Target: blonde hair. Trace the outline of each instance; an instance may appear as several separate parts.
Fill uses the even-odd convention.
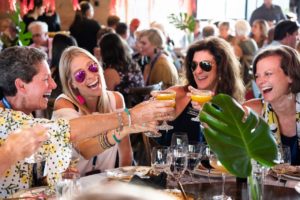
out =
[[[148,38],[149,42],[153,45],[162,50],[164,49],[165,41],[166,39],[162,31],[156,28],[151,28],[149,29],[144,30],[140,33],[139,38],[140,38],[144,36]]]
[[[101,95],[98,100],[97,109],[98,112],[103,113],[107,113],[111,111],[109,102],[109,98],[106,89],[106,83],[104,78],[103,69],[100,64],[98,60],[90,53],[86,50],[79,47],[73,46],[68,48],[63,52],[59,64],[59,73],[62,86],[64,94],[68,96],[81,111],[85,114],[90,114],[91,112],[87,107],[87,106],[83,104],[83,105],[79,103],[77,99],[77,95],[79,95],[79,91],[76,89],[72,88],[72,83],[71,64],[74,58],[81,55],[89,58],[99,66],[99,73],[101,86]]]

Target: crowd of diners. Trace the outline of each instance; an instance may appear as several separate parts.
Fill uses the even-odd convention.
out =
[[[0,53],[0,173],[0,197],[8,197],[19,190],[32,187],[34,164],[29,163],[24,159],[36,153],[43,157],[43,168],[46,172],[47,185],[54,186],[62,171],[71,170],[77,171],[82,176],[112,168],[137,164],[130,136],[148,131],[158,133],[157,124],[166,119],[174,128],[168,131],[161,131],[162,137],[155,139],[150,138],[155,145],[169,146],[174,132],[187,132],[189,141],[205,143],[205,135],[199,123],[191,120],[204,106],[191,100],[191,92],[198,90],[209,90],[215,95],[222,93],[230,96],[245,107],[251,108],[267,122],[276,141],[279,150],[284,146],[290,146],[292,165],[300,165],[299,139],[300,135],[300,60],[298,50],[298,23],[279,14],[283,12],[269,0],[265,0],[263,6],[272,6],[281,17],[274,20],[267,20],[259,18],[261,11],[255,11],[250,22],[242,19],[233,22],[220,21],[201,28],[201,20],[196,20],[194,39],[184,50],[184,56],[175,51],[171,35],[159,22],[152,22],[147,30],[139,30],[140,21],[135,17],[128,26],[116,15],[107,17],[107,26],[100,25],[93,17],[93,6],[88,2],[82,1],[70,29],[70,34],[56,34],[53,39],[47,35],[51,24],[43,19],[44,7],[42,0],[35,0],[35,7],[23,18],[26,23],[26,30],[32,33],[32,44],[28,46],[15,46],[5,42]],[[163,90],[176,91],[176,108],[173,100],[159,101],[154,98],[139,100],[130,108],[126,108],[130,89],[150,86],[161,82]],[[1,34],[13,41],[18,36],[9,30],[3,30]],[[74,156],[79,158],[78,163],[70,168],[70,162]]]

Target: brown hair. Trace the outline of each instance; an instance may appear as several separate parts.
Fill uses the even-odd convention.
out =
[[[213,55],[217,65],[218,80],[216,91],[216,93],[223,93],[227,94],[231,96],[241,103],[244,101],[245,88],[241,77],[240,68],[240,64],[235,55],[233,49],[228,42],[221,38],[217,37],[210,37],[203,40],[197,41],[191,45],[188,49],[184,65],[187,82],[187,84],[197,88],[194,78],[192,70],[190,68],[195,53],[200,51],[207,50]]]
[[[281,67],[285,75],[290,77],[292,79],[291,88],[291,92],[295,94],[299,92],[300,92],[300,64],[299,53],[294,49],[288,46],[282,45],[279,46],[267,48],[258,53],[258,55],[254,58],[253,65],[253,73],[255,77],[258,62],[263,59],[272,56],[280,56],[281,58]]]

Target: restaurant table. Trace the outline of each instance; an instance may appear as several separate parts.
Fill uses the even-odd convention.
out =
[[[221,194],[222,188],[222,179],[217,177],[212,177],[208,178],[207,176],[199,175],[192,179],[186,176],[186,177],[182,179],[183,186],[188,194],[192,194],[196,199],[211,199],[211,196]],[[294,188],[298,181],[294,180],[279,181],[272,176],[268,175],[265,180],[264,191],[264,199],[270,199],[289,200],[300,199],[300,195]],[[247,183],[237,182],[235,176],[229,176],[226,178],[225,189],[225,193],[230,196],[234,199],[239,200],[247,200],[248,198]],[[80,178],[80,181],[83,188],[95,183],[100,184],[109,181],[106,173],[102,173],[93,175]],[[168,184],[169,189],[177,185],[176,184]]]
[[[186,192],[193,195],[195,199],[211,199],[215,195],[220,195],[222,190],[222,184],[217,182],[211,183],[200,183],[184,184],[183,186]],[[269,185],[264,185],[264,199],[269,200],[274,200],[272,199],[281,200],[293,200],[300,199],[300,194],[296,192],[295,188],[290,188],[281,186]],[[247,200],[248,196],[247,183],[230,182],[226,182],[225,187],[225,194],[229,196],[235,200]]]

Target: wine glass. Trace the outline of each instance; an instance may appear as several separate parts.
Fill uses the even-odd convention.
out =
[[[163,172],[165,172],[169,169],[171,164],[170,149],[169,147],[164,146],[162,147],[153,147],[152,151],[151,152],[151,168],[154,173],[155,174]]]
[[[202,105],[211,100],[213,95],[213,93],[209,90],[193,90],[191,96],[192,101],[198,102],[198,103]],[[198,115],[191,119],[191,120],[196,122],[200,122],[199,117],[199,113]]]
[[[222,176],[222,193],[219,195],[217,195],[213,196],[213,200],[224,200],[231,199],[231,197],[226,195],[225,192],[225,185],[226,173],[228,173],[228,171],[226,169],[218,159],[216,155],[212,152],[210,152],[209,160],[209,164],[215,169],[220,172],[221,172]]]
[[[186,146],[187,148],[188,142],[188,136],[186,132],[174,132],[172,135],[171,142],[170,147],[171,145],[171,148],[182,145],[182,146]]]
[[[180,181],[181,176],[184,174],[187,168],[187,146],[179,145],[172,148],[171,149],[171,157],[172,159],[170,169],[171,176],[172,176],[178,184]]]
[[[160,101],[167,100],[175,100],[176,96],[176,92],[174,91],[157,91],[157,96],[155,97],[157,101],[158,100]],[[170,125],[164,120],[162,124],[157,127],[160,130],[166,130],[164,131],[169,132],[167,131],[173,129],[173,126]],[[175,106],[175,102],[173,106],[174,108]]]
[[[189,146],[188,144],[188,148],[187,152],[188,156],[187,170],[190,174],[193,181],[193,173],[192,173],[196,167],[197,166],[198,166],[201,155],[201,153],[203,146],[201,143],[197,142],[190,142]]]
[[[278,152],[277,161],[278,164],[287,165],[291,165],[291,154],[290,147],[285,145],[282,145],[281,148],[282,149]],[[281,179],[282,173],[278,172],[280,173],[277,173],[277,180],[279,184],[281,181]]]

